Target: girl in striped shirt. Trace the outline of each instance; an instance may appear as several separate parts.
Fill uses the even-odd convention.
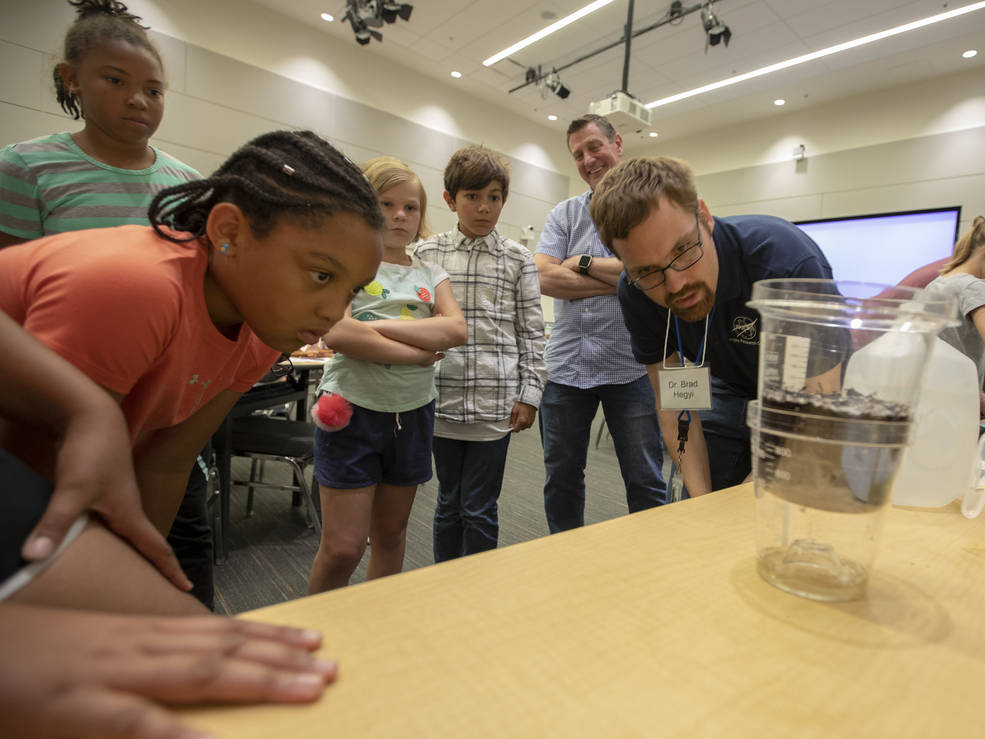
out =
[[[63,61],[53,69],[57,100],[65,112],[86,123],[77,133],[58,133],[5,147],[0,152],[0,248],[55,233],[130,224],[147,225],[147,208],[155,195],[165,188],[201,178],[196,170],[149,144],[164,115],[165,76],[160,55],[136,16],[117,0],[69,0],[79,14],[65,37]]]

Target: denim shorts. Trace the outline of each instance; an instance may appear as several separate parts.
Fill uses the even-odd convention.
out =
[[[20,550],[24,542],[45,511],[53,491],[53,486],[8,452],[0,449],[0,601],[4,600],[32,579],[59,556],[82,530],[88,517],[84,515],[76,520],[56,551],[43,560],[29,563],[21,558]]]
[[[315,466],[315,479],[323,486],[336,489],[354,489],[381,483],[398,486],[414,486],[430,480],[432,476],[432,447],[435,401],[410,411],[397,413],[373,411],[353,404],[353,415],[348,425],[339,431],[327,432],[316,428],[314,442]]]

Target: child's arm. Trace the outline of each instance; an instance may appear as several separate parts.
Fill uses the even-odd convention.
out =
[[[134,449],[134,465],[144,509],[153,524],[164,534],[169,531],[187,486],[189,476],[203,447],[232,409],[241,394],[226,389],[210,400],[191,416],[175,426],[154,432],[145,439],[138,439]]]
[[[455,298],[450,282],[447,278],[435,287],[434,315],[427,318],[410,320],[388,319],[372,322],[372,328],[388,338],[423,349],[433,351],[440,351],[464,344],[467,340],[467,326],[461,310]]]
[[[509,423],[510,427],[514,433],[524,430],[531,427],[536,418],[537,408],[529,404],[517,401],[512,409]]]
[[[382,321],[366,322],[347,317],[336,323],[322,339],[325,345],[352,358],[382,364],[418,365],[427,366],[442,358],[438,353],[407,344],[387,337],[373,327]]]
[[[6,392],[0,393],[0,412],[12,421],[10,431],[45,429],[47,435],[38,437],[55,445],[54,469],[50,470],[55,486],[52,498],[43,516],[24,544],[21,555],[28,560],[40,559],[54,551],[73,522],[86,510],[96,510],[112,530],[128,541],[177,586],[187,590],[192,586],[182,572],[173,552],[161,534],[156,532],[142,509],[131,459],[129,434],[125,420],[117,405],[101,388],[70,363],[35,340],[7,315],[0,310],[0,375]]]
[[[0,311],[0,378],[0,413],[10,419],[14,432],[26,427],[43,427],[56,447],[53,473],[55,489],[48,507],[20,551],[26,560],[42,559],[55,550],[74,521],[86,510],[96,510],[112,530],[128,541],[177,586],[185,590],[191,587],[170,547],[148,520],[140,506],[140,498],[130,458],[130,434],[120,409],[106,393],[72,364],[39,343],[4,313]]]
[[[527,254],[517,283],[516,312],[513,320],[518,352],[519,394],[511,419],[523,427],[513,429],[520,430],[532,424],[534,414],[539,406],[546,379],[546,366],[544,356],[546,346],[541,300],[540,286],[537,268],[532,257]],[[516,407],[525,404],[529,409]]]

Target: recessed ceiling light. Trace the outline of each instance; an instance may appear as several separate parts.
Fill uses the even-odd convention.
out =
[[[776,98],[773,102],[775,106],[782,106],[786,103],[785,99],[780,98]]]
[[[963,52],[962,57],[966,59],[972,58],[976,56],[978,52],[974,49],[970,49]]]
[[[334,20],[334,16],[329,13],[325,12],[320,14],[321,19],[327,22],[333,22]]]
[[[462,73],[458,71],[453,71],[450,73],[453,78],[458,79],[462,77]]]
[[[653,101],[644,105],[648,109],[652,109],[752,79],[861,46],[980,10],[985,9],[985,0],[971,4],[861,37],[816,51],[789,59],[683,92]]]
[[[654,138],[658,137],[658,132],[654,132],[652,131],[648,133],[649,137]]]
[[[547,116],[548,120],[553,121],[554,121],[558,120],[558,116],[554,114],[551,114]]]
[[[595,1],[529,36],[490,57],[483,61],[483,66],[490,66],[512,54],[526,47],[604,6],[610,4],[614,0],[595,0]]]

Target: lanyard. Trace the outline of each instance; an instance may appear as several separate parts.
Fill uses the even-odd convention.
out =
[[[682,371],[686,370],[688,376],[693,376],[693,371],[704,368],[704,390],[708,392],[708,370],[705,366],[706,352],[710,322],[713,317],[714,311],[714,305],[706,318],[703,337],[696,358],[696,362],[690,367],[684,351],[677,315],[673,316],[676,338],[681,361],[681,366],[672,368],[667,366],[667,349],[669,342],[670,320],[668,320],[665,335],[663,369],[662,374],[676,374],[675,370]],[[682,468],[683,458],[691,421],[691,412],[689,408],[683,408],[677,405],[680,410],[678,417],[678,428],[677,467],[679,472]],[[682,474],[676,474],[672,481],[671,500],[679,500],[682,494],[681,490],[683,486]],[[668,390],[677,386],[677,382],[667,378],[667,384]],[[665,381],[663,376],[660,381],[662,389]],[[698,405],[698,407],[710,408],[710,405]],[[693,388],[699,385],[698,381],[694,381]]]
[[[700,367],[704,366],[705,355],[710,321],[714,313],[715,307],[713,306],[705,322],[704,333],[697,357],[697,362],[692,366]],[[677,344],[681,359],[681,367],[685,367],[687,362],[682,343],[679,327],[679,322],[677,316],[673,315]],[[666,361],[669,336],[670,322],[668,321],[665,333],[663,369],[673,369],[668,367]]]

